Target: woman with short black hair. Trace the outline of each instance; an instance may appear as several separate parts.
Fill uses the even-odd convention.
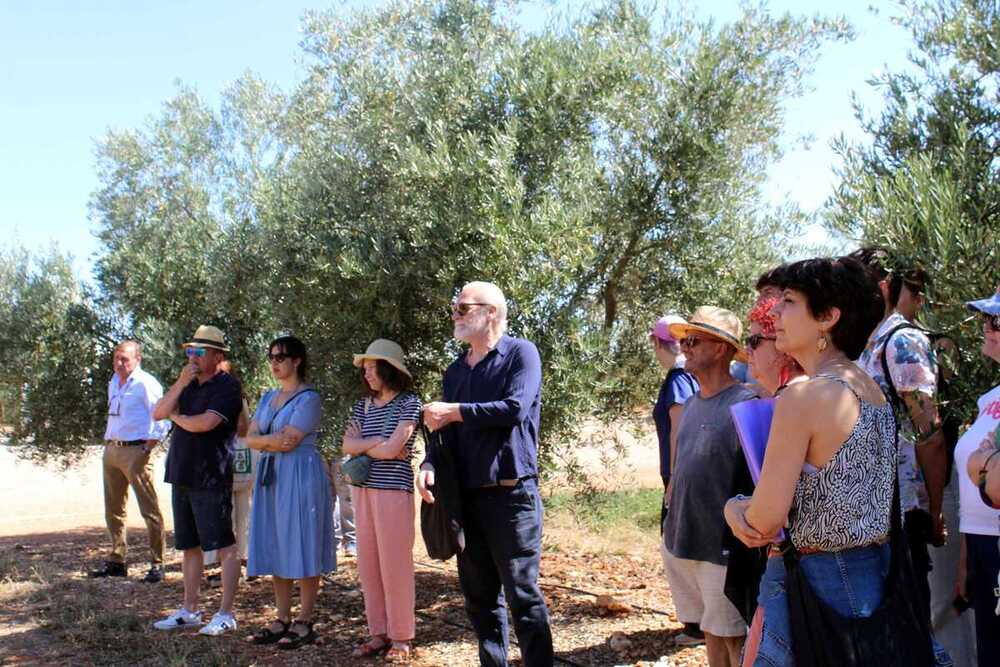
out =
[[[805,260],[786,266],[780,277],[781,301],[774,306],[776,348],[796,360],[810,379],[786,386],[777,399],[762,471],[752,498],[735,497],[726,504],[725,517],[735,536],[750,547],[771,546],[771,553],[761,582],[757,608],[745,648],[744,665],[790,666],[795,664],[784,560],[774,543],[787,521],[790,540],[797,551],[801,570],[815,594],[843,618],[866,618],[879,608],[890,557],[888,543],[896,474],[896,434],[893,412],[878,385],[854,363],[884,311],[880,289],[863,264],[851,258]]]

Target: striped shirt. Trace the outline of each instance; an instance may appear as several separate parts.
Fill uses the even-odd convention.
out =
[[[374,401],[363,399],[356,402],[352,409],[350,420],[360,425],[362,438],[376,437],[386,439],[392,434],[400,422],[419,423],[422,404],[419,398],[411,393],[401,393],[383,406],[378,406]],[[403,449],[404,458],[390,459],[373,459],[369,471],[369,476],[365,483],[360,485],[369,488],[413,492],[413,473],[412,462],[416,437],[416,428]]]

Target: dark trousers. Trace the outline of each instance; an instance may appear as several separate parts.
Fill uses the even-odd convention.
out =
[[[537,581],[540,563],[542,535],[542,506],[535,479],[525,479],[514,487],[498,487],[463,492],[463,517],[466,545],[458,557],[458,573],[467,613],[478,636],[480,664],[489,667],[505,667],[508,663],[508,626],[505,602],[509,604],[525,667],[548,667],[553,665],[553,647],[548,611]]]
[[[930,515],[925,511],[918,509],[907,511],[905,516],[904,529],[904,535],[910,554],[917,586],[918,601],[927,619],[931,619],[930,604],[930,594],[929,573],[933,569],[928,546],[931,534],[933,530]]]
[[[996,536],[989,536],[966,534],[967,546],[967,565],[971,587],[968,593],[975,610],[977,657],[979,667],[995,667],[1000,664],[1000,618],[995,611],[999,600],[994,590],[998,585],[997,577],[1000,570],[1000,542]]]

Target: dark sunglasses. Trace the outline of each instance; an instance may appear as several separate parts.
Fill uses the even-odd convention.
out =
[[[771,337],[760,334],[754,334],[749,336],[747,340],[747,345],[751,350],[755,350],[761,345],[763,341],[774,341],[777,339],[775,337]]]
[[[1000,315],[992,315],[985,313],[981,313],[984,321],[993,331],[1000,331]]]
[[[1000,453],[1000,449],[997,449],[988,456],[978,474],[978,479],[977,484],[980,496],[983,502],[990,508],[1000,510],[1000,505],[994,503],[990,498],[986,492],[987,474],[988,464],[993,457]]]
[[[451,306],[451,313],[460,317],[463,317],[473,310],[473,308],[479,306],[491,306],[491,304],[476,302],[466,302],[462,303],[453,303]]]
[[[186,356],[190,358],[193,357],[204,357],[207,351],[206,348],[202,348],[186,347],[185,352]]]
[[[689,349],[693,348],[697,346],[703,342],[715,342],[714,340],[703,338],[698,337],[689,335],[679,341],[682,348]]]
[[[273,361],[278,363],[282,363],[288,359],[293,359],[292,355],[284,353],[275,353],[273,354],[269,352],[267,356],[270,361]]]

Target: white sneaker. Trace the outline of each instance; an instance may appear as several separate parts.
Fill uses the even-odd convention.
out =
[[[160,630],[169,630],[188,627],[195,627],[203,624],[201,612],[191,612],[183,607],[163,620],[158,621],[153,624],[154,628]]]
[[[237,625],[235,618],[230,614],[226,614],[218,611],[212,618],[210,622],[199,630],[199,634],[213,636],[217,636],[236,629]]]

